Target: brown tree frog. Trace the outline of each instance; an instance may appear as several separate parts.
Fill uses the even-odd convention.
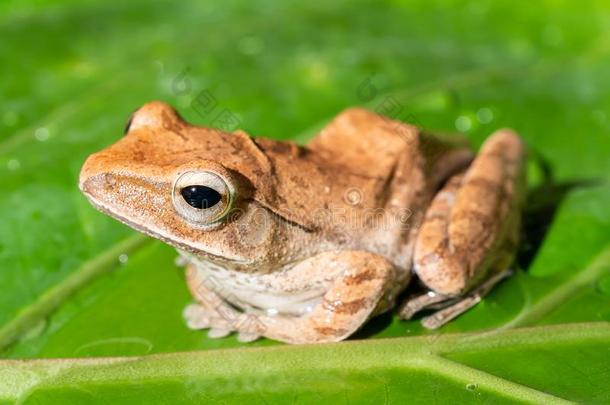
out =
[[[122,140],[88,158],[80,173],[80,188],[96,208],[130,226],[177,248],[187,268],[187,284],[196,302],[183,312],[190,328],[209,329],[209,336],[220,337],[236,331],[243,342],[262,336],[292,344],[337,341],[347,338],[373,317],[396,307],[403,320],[426,308],[437,310],[421,320],[426,328],[437,328],[472,307],[506,274],[517,245],[524,186],[523,143],[512,130],[501,129],[489,137],[475,157],[463,144],[427,134],[412,126],[354,107],[339,114],[306,146],[250,136],[242,131],[229,132],[189,125],[167,104],[151,101],[133,114]],[[400,303],[398,296],[414,278],[423,290]]]

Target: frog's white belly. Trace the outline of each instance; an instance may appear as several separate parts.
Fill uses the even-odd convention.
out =
[[[224,268],[209,262],[194,260],[190,257],[190,261],[201,274],[202,278],[211,281],[206,286],[213,286],[214,291],[228,302],[246,311],[252,311],[261,310],[270,315],[280,314],[295,315],[299,316],[308,313],[321,301],[323,296],[329,288],[332,281],[328,279],[316,280],[303,280],[295,283],[295,277],[289,274],[290,270],[269,274],[250,274]]]

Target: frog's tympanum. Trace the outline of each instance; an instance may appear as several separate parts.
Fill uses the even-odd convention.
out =
[[[435,137],[410,126],[356,107],[340,113],[307,145],[252,137],[242,131],[229,132],[190,125],[181,119],[170,106],[154,101],[134,112],[120,141],[88,158],[80,173],[80,188],[95,207],[137,230],[176,247],[185,265],[187,284],[196,302],[183,311],[189,328],[209,330],[210,337],[221,337],[235,331],[243,342],[262,336],[289,343],[335,342],[349,337],[370,319],[395,307],[400,317],[407,320],[422,309],[437,311],[421,319],[426,328],[437,328],[475,305],[508,272],[518,239],[524,184],[523,145],[516,133],[503,128],[489,137],[476,156],[452,137]],[[403,299],[401,294],[413,279],[420,289]]]

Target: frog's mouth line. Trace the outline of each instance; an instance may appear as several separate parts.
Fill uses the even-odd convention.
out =
[[[203,256],[216,263],[229,263],[235,265],[247,267],[251,265],[251,262],[243,259],[217,255],[209,252],[193,248],[193,247],[170,238],[168,236],[153,232],[141,225],[117,214],[113,212],[106,206],[92,195],[82,189],[83,194],[87,197],[90,202],[96,209],[129,227],[134,229],[137,231],[153,238],[161,241],[177,249],[183,250],[198,256]]]

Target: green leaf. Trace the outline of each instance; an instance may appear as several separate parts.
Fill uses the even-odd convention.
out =
[[[421,403],[447,397],[461,402],[540,403],[566,403],[560,396],[569,395],[574,400],[603,402],[607,394],[607,363],[599,354],[608,350],[607,343],[610,338],[610,325],[597,323],[539,327],[497,332],[345,342],[337,344],[218,350],[133,357],[70,360],[42,360],[26,362],[6,361],[0,367],[0,377],[8,385],[0,391],[0,397],[7,400],[25,396],[25,403],[44,402],[125,402],[132,401],[161,403],[218,402],[247,400],[256,403],[364,402],[368,403],[413,401]],[[550,385],[548,378],[549,369],[532,366],[531,359],[559,371]],[[572,364],[586,364],[586,369],[580,369]]]
[[[6,359],[0,362],[0,401],[75,402],[350,402],[459,401],[543,403],[568,401],[609,403],[607,384],[610,332],[610,158],[610,39],[610,7],[604,2],[517,5],[509,1],[322,2],[196,2],[138,1],[109,4],[97,0],[77,1],[31,0],[0,4],[0,78],[0,176],[0,346]],[[478,146],[495,128],[513,126],[530,145],[530,197],[525,215],[525,232],[515,276],[503,283],[473,309],[437,332],[425,331],[417,321],[401,322],[389,315],[375,319],[351,341],[335,345],[287,346],[264,339],[245,346],[232,337],[215,341],[185,327],[180,312],[190,300],[173,249],[139,235],[92,209],[76,187],[78,172],[87,155],[117,140],[131,111],[151,99],[163,99],[177,106],[188,121],[214,126],[217,111],[231,110],[250,134],[306,141],[343,107],[362,104],[376,111],[393,104],[395,117],[435,132],[464,131]],[[214,114],[203,114],[196,100],[210,94],[218,103]]]

